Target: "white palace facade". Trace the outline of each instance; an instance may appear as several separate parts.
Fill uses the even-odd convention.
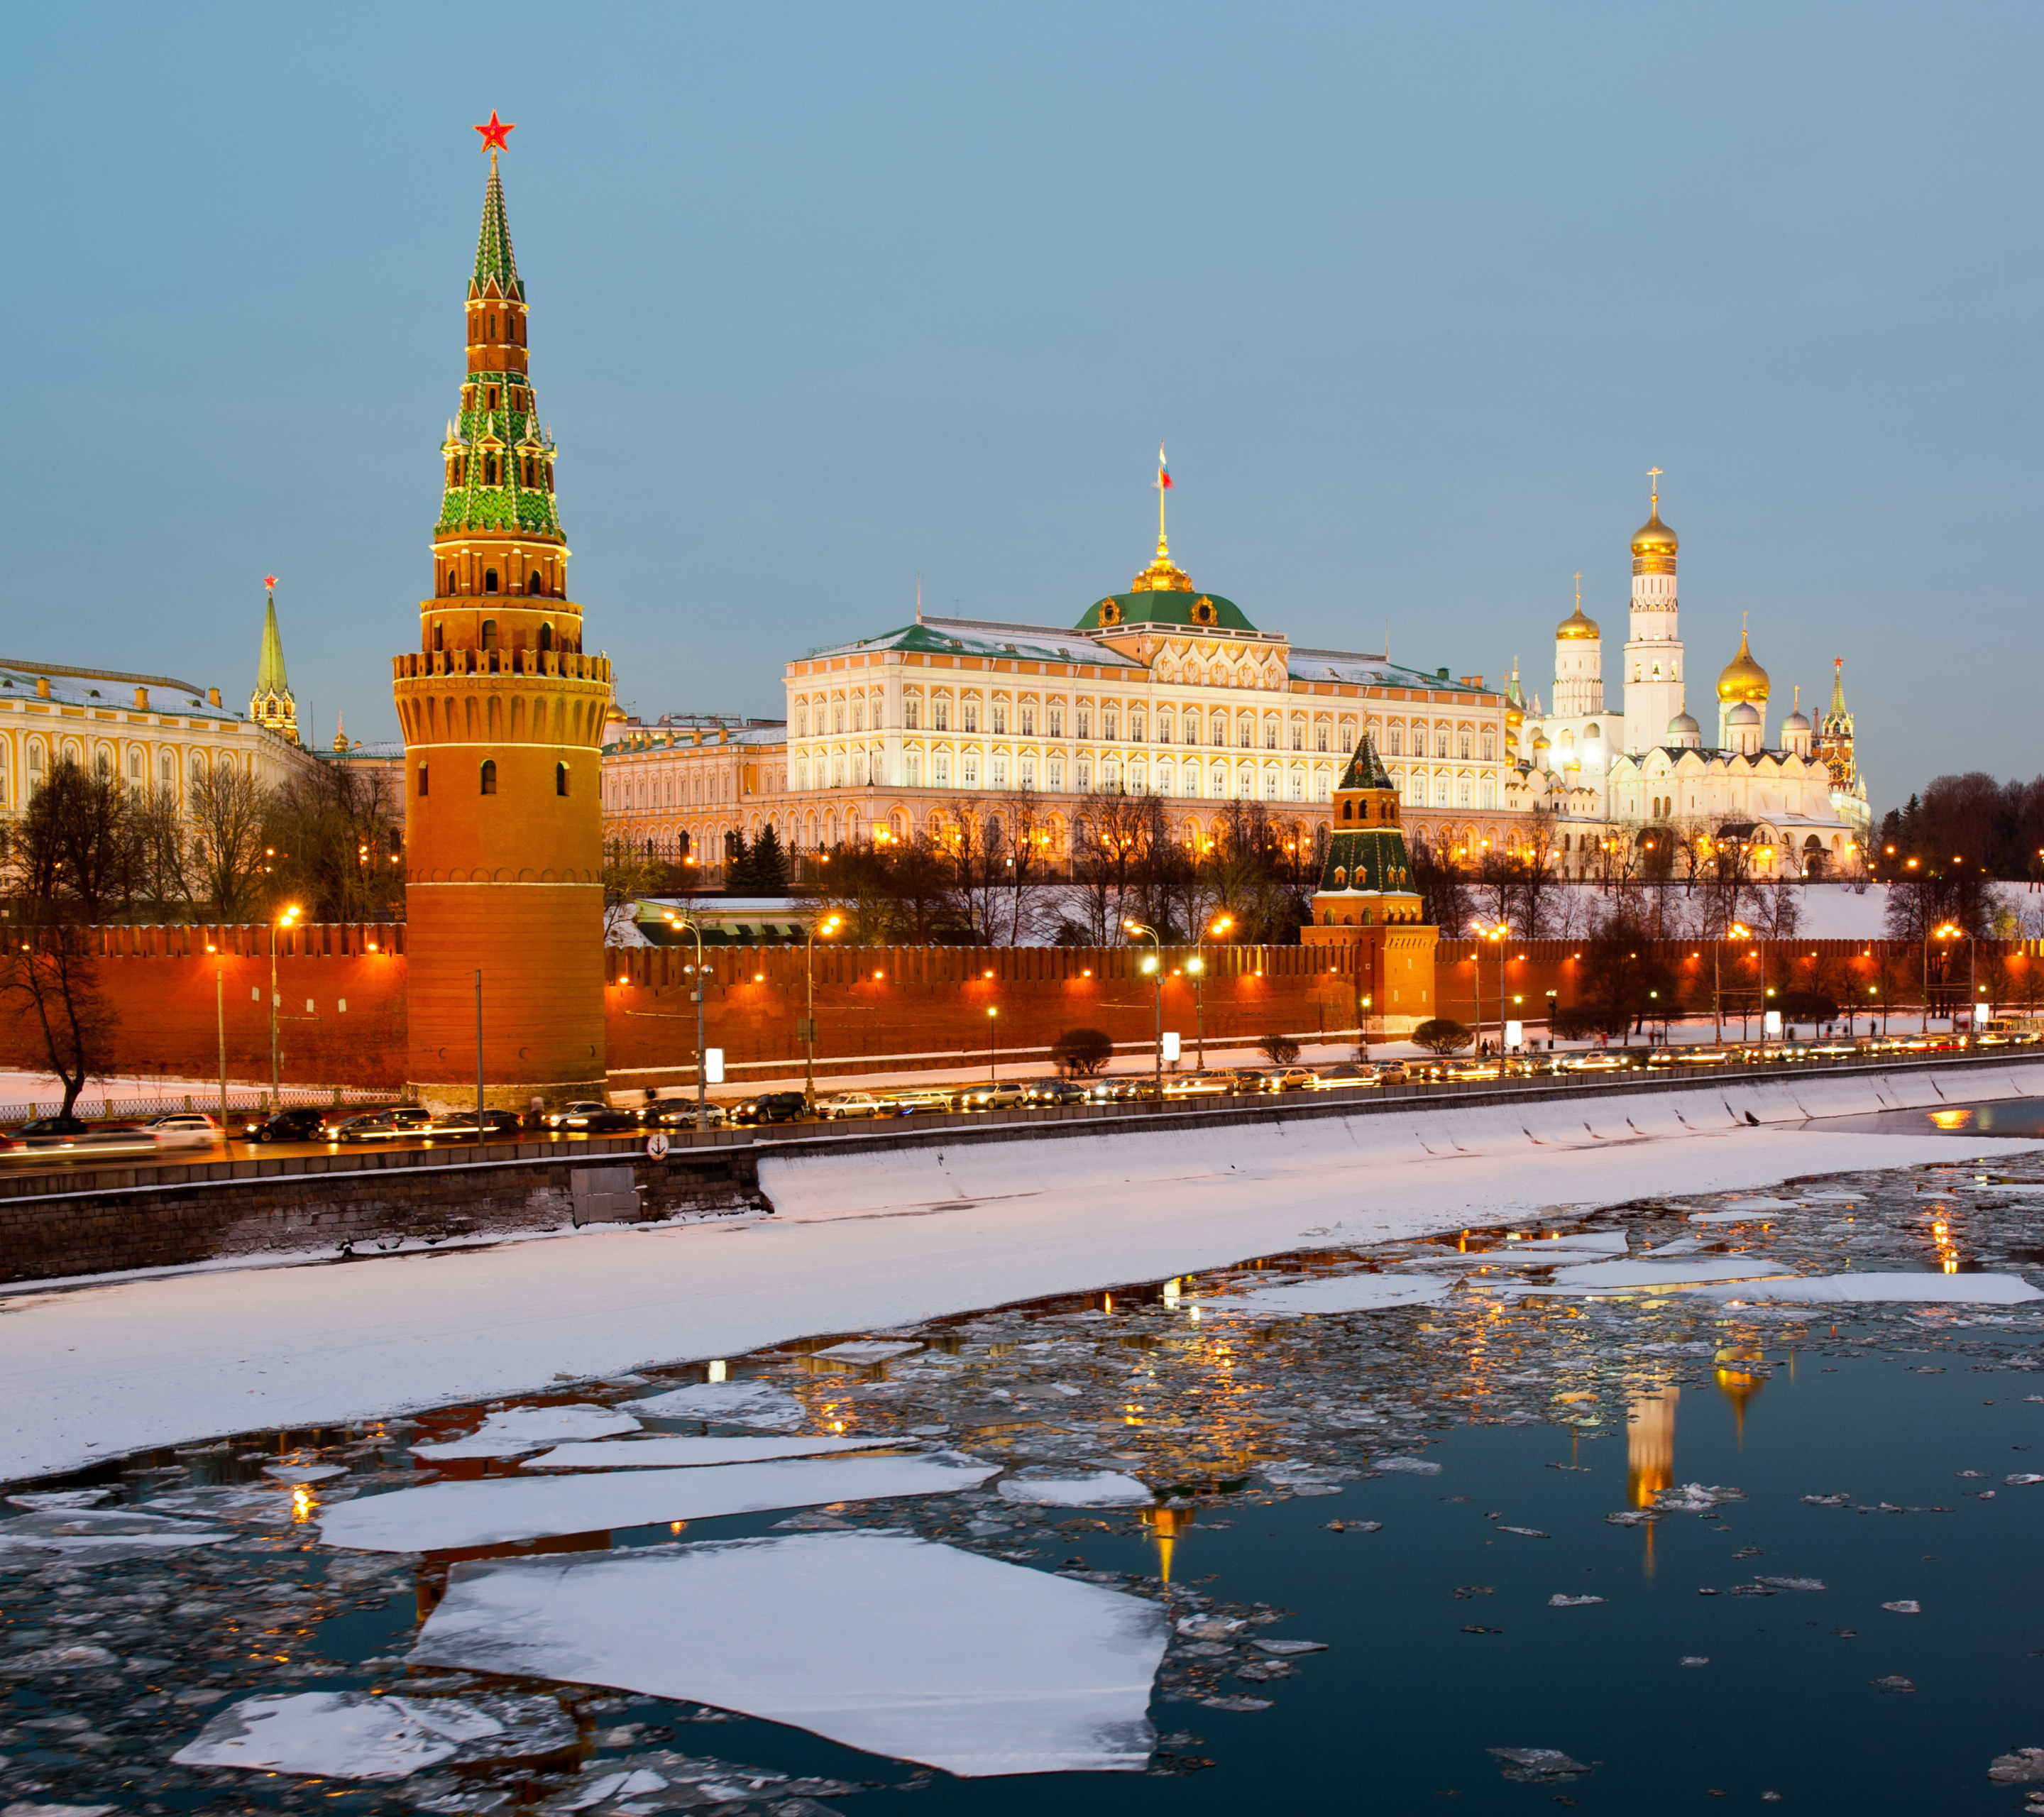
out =
[[[1155,559],[1123,592],[1097,599],[1067,627],[935,616],[786,663],[782,722],[697,714],[614,722],[604,756],[605,837],[674,862],[718,865],[733,834],[753,841],[767,825],[796,852],[939,832],[959,812],[1026,817],[1054,857],[1066,857],[1089,795],[1155,796],[1174,836],[1203,851],[1235,802],[1261,802],[1290,840],[1309,840],[1329,823],[1330,796],[1347,756],[1367,732],[1399,791],[1407,834],[1476,866],[1491,851],[1541,850],[1567,876],[1602,874],[1615,846],[1638,847],[1663,829],[1741,839],[1761,875],[1857,870],[1870,819],[1839,678],[1820,723],[1793,709],[1768,743],[1769,678],[1746,644],[1719,677],[1710,743],[1689,711],[1676,586],[1677,536],[1659,518],[1657,490],[1648,521],[1631,539],[1632,588],[1617,712],[1607,706],[1601,629],[1580,605],[1557,629],[1551,705],[1480,677],[1404,667],[1381,654],[1306,647],[1252,624],[1234,601],[1202,590],[1171,560],[1161,527]]]

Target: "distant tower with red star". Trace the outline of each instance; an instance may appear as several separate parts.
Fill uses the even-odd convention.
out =
[[[443,443],[444,498],[432,537],[434,594],[421,603],[418,648],[394,659],[394,694],[406,744],[409,1081],[426,1104],[472,1104],[478,1080],[477,973],[481,972],[480,1070],[487,1101],[508,1108],[603,1096],[605,1074],[599,747],[612,685],[608,660],[585,654],[582,613],[567,593],[567,548],[555,501],[555,444],[541,425],[528,373],[526,293],[515,263],[497,159],[513,127],[493,115],[480,132],[491,160],[475,263],[465,298],[467,369],[458,415]]]

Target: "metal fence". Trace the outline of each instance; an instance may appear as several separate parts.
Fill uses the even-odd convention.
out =
[[[74,1104],[72,1115],[86,1121],[130,1120],[179,1112],[220,1112],[221,1098],[217,1088],[152,1097],[117,1099],[81,1096]],[[396,1101],[398,1093],[340,1087],[327,1089],[282,1087],[277,1096],[282,1108],[305,1105],[382,1104]],[[60,1113],[61,1097],[46,1103],[0,1104],[0,1123],[18,1122]],[[271,1101],[267,1090],[230,1088],[226,1098],[229,1114],[266,1111]]]

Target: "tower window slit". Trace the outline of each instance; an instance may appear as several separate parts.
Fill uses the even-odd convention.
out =
[[[480,793],[486,797],[498,794],[498,770],[495,759],[485,759],[482,764],[480,773]]]

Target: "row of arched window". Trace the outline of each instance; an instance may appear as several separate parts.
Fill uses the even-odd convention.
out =
[[[478,768],[479,793],[486,797],[498,794],[498,769],[495,759],[484,759]],[[563,761],[555,765],[555,791],[557,797],[566,797],[570,794],[570,766]],[[417,794],[421,797],[429,797],[429,765],[421,762],[416,770]]]
[[[485,568],[482,590],[486,595],[495,595],[508,590],[514,594],[521,591],[514,575],[509,589],[505,587],[498,570],[494,567]],[[544,596],[547,590],[543,576],[536,570],[530,572],[522,590],[525,594],[533,597]],[[458,571],[451,565],[445,571],[442,597],[454,595],[459,592]]]

